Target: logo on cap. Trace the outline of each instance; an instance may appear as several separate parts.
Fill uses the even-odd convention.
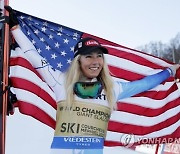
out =
[[[86,44],[84,45],[89,46],[95,46],[100,44],[96,41],[94,40],[90,40],[84,43]]]
[[[78,44],[78,48],[81,48],[82,46],[82,42],[79,42]]]

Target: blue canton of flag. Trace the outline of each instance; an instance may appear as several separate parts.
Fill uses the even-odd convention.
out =
[[[74,55],[74,48],[77,42],[81,37],[83,33],[76,30],[71,29],[64,26],[47,21],[34,17],[25,14],[21,14],[18,18],[22,31],[26,34],[29,39],[33,43],[40,55],[46,59],[54,69],[57,69],[63,72],[67,70],[67,69],[71,63]],[[18,11],[17,14],[18,16]]]

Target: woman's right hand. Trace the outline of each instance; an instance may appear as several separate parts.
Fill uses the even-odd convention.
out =
[[[19,22],[15,13],[11,7],[10,6],[6,6],[4,7],[9,13],[9,24],[10,28],[14,28],[12,27],[19,25]]]

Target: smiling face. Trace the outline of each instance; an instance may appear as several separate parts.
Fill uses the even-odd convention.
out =
[[[80,64],[81,72],[82,70],[83,75],[89,79],[92,79],[97,77],[100,73],[102,69],[104,63],[104,59],[103,54],[101,50],[96,50],[90,53],[85,55],[81,55],[79,60]]]

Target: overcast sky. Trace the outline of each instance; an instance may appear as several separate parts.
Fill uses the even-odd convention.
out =
[[[27,1],[21,0],[10,0],[10,6],[15,9],[41,18],[46,19],[77,30],[98,36],[111,41],[131,48],[135,48],[139,46],[150,42],[151,41],[161,41],[165,43],[169,42],[180,30],[180,22],[179,18],[180,10],[179,8],[180,4],[180,0],[50,0],[31,0]],[[6,154],[49,154],[49,149],[53,135],[53,130],[28,116],[22,115],[17,112],[14,115],[7,118],[7,123]]]

